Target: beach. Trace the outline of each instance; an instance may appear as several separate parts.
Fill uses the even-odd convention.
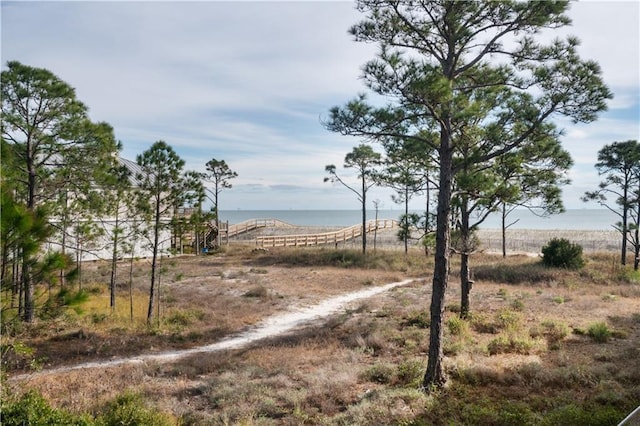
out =
[[[621,245],[621,236],[617,231],[597,230],[553,230],[531,229],[506,229],[506,248],[508,253],[515,254],[523,253],[532,254],[540,254],[543,246],[553,238],[564,238],[583,247],[584,253],[609,252],[616,253],[620,251]],[[292,226],[290,227],[265,227],[239,236],[230,241],[254,242],[257,236],[290,235],[309,235],[332,232],[342,229],[338,226]],[[398,228],[378,230],[376,234],[369,233],[367,237],[368,248],[394,249],[403,249],[404,243],[397,238]],[[477,231],[477,235],[480,241],[480,251],[502,253],[502,238],[500,229],[482,229]],[[357,238],[341,244],[338,247],[349,248],[361,248],[361,239]],[[419,232],[414,232],[408,246],[419,249]]]

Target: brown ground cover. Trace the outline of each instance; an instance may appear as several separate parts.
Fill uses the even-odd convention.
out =
[[[276,250],[258,252],[239,246],[213,256],[163,259],[161,321],[151,327],[144,324],[148,271],[146,260],[135,264],[134,295],[136,320],[128,319],[128,287],[122,284],[118,301],[125,309],[110,315],[105,285],[108,275],[106,266],[97,262],[84,268],[85,285],[94,294],[79,314],[71,310],[56,320],[39,323],[13,337],[3,335],[3,344],[17,340],[36,350],[32,358],[41,359],[44,372],[50,367],[207,344],[251,327],[267,316],[319,302],[329,297],[411,277],[424,278],[355,304],[343,311],[287,334],[273,337],[239,350],[193,355],[173,362],[133,364],[110,368],[95,368],[52,374],[36,374],[10,379],[27,370],[28,359],[7,357],[4,361],[10,377],[6,384],[16,392],[36,388],[55,406],[78,412],[94,412],[125,390],[141,394],[148,405],[165,413],[178,424],[559,424],[611,424],[640,403],[640,277],[612,262],[613,254],[591,256],[583,271],[551,270],[539,266],[537,258],[481,255],[473,257],[475,281],[471,300],[472,318],[464,322],[457,317],[459,293],[455,264],[447,296],[445,343],[446,366],[450,379],[448,388],[428,396],[418,388],[426,363],[430,291],[430,261],[418,249],[409,253],[376,251],[365,259],[355,251],[319,249]],[[123,278],[129,264],[121,264]],[[607,336],[601,343],[595,339],[602,334]],[[592,331],[597,323],[605,331]]]

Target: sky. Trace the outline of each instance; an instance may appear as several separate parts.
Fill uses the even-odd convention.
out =
[[[172,2],[166,1],[81,1],[45,2],[3,0],[0,4],[2,70],[10,60],[47,69],[76,89],[77,98],[88,106],[91,120],[108,122],[123,145],[122,156],[132,160],[158,140],[165,140],[186,161],[186,169],[203,171],[209,159],[225,160],[238,177],[229,182],[234,186],[220,193],[221,210],[360,209],[360,205],[354,193],[336,183],[324,182],[326,164],[336,164],[338,173],[352,183],[353,172],[342,168],[345,155],[363,140],[329,132],[322,125],[331,107],[342,105],[367,90],[360,78],[362,65],[376,55],[377,46],[354,42],[347,29],[364,18],[350,1],[227,1]],[[603,71],[603,78],[615,96],[596,122],[580,126],[560,118],[554,120],[564,131],[561,141],[576,163],[568,173],[573,183],[562,191],[566,208],[597,208],[597,204],[579,201],[583,193],[596,188],[600,179],[594,167],[598,150],[614,141],[639,140],[640,98],[639,42],[640,2],[584,1],[573,3],[568,13],[574,24],[552,36],[575,35],[583,42],[579,49],[582,58],[598,61]],[[367,199],[378,200],[381,209],[402,209],[390,200],[390,190],[372,189]],[[423,199],[416,198],[410,208],[422,209]]]

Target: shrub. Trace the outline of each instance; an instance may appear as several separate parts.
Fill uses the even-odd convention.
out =
[[[560,343],[569,333],[569,328],[566,323],[552,320],[542,321],[540,328],[532,329],[530,333],[531,337],[537,337],[544,336],[547,342],[548,348],[552,350],[559,349]]]
[[[82,416],[75,416],[63,410],[52,408],[44,397],[39,393],[35,391],[30,391],[17,398],[10,396],[4,395],[1,402],[0,419],[0,424],[5,426],[40,425],[84,425],[88,426],[94,424],[89,418]]]
[[[468,323],[464,321],[464,320],[457,316],[452,316],[447,320],[446,325],[449,332],[452,335],[458,336],[466,334],[468,330]]]
[[[518,338],[501,336],[495,339],[494,339],[488,344],[487,348],[490,355],[494,355],[502,353],[511,353],[527,355],[530,353],[534,346],[533,342],[529,339],[525,338]]]
[[[602,322],[597,323],[593,324],[588,328],[587,334],[596,342],[601,343],[606,343],[612,335],[611,331],[608,327],[606,323]]]
[[[612,407],[595,405],[591,407],[589,406],[582,406],[574,404],[570,404],[556,408],[545,415],[543,421],[539,424],[546,425],[613,425],[618,424],[620,420],[624,417],[624,413]]]
[[[268,297],[268,290],[265,286],[261,285],[256,285],[248,290],[242,295],[245,297],[255,298],[259,298],[263,299]]]
[[[175,423],[170,417],[154,409],[148,408],[145,406],[141,396],[133,393],[128,392],[119,396],[108,404],[97,419],[97,424],[106,426],[117,425],[126,425],[130,426],[139,425],[148,425],[169,426]]]
[[[511,308],[515,311],[523,311],[524,309],[524,302],[520,299],[514,299],[511,304]]]
[[[421,382],[423,376],[424,370],[424,366],[422,362],[418,360],[405,360],[400,363],[397,367],[397,380],[399,385],[417,387]]]
[[[508,309],[501,309],[496,315],[496,323],[500,329],[502,329],[510,333],[516,333],[520,327],[522,320],[521,314],[512,311]]]
[[[401,325],[408,326],[414,326],[420,328],[426,329],[430,327],[430,316],[429,312],[423,311],[413,311],[407,315]]]
[[[361,378],[366,381],[384,384],[388,384],[392,381],[394,374],[394,369],[390,365],[384,364],[376,364],[369,368],[361,374]]]
[[[547,243],[547,245],[542,248],[542,262],[545,266],[552,267],[560,267],[572,269],[581,269],[585,264],[582,247],[578,244],[572,243],[568,240],[563,238],[554,238]]]

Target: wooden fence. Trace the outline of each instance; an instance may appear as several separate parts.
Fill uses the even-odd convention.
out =
[[[232,238],[238,235],[252,231],[259,228],[272,227],[292,227],[292,225],[277,219],[252,219],[236,224],[221,223],[221,232],[226,235],[227,238]]]
[[[323,233],[309,234],[261,236],[256,237],[256,245],[262,247],[280,247],[307,246],[326,245],[331,244],[335,245],[363,236],[363,229],[362,225],[355,225],[350,227],[335,231]],[[398,221],[390,219],[380,219],[367,221],[364,228],[365,233],[370,233],[380,229],[385,229],[398,227]]]

